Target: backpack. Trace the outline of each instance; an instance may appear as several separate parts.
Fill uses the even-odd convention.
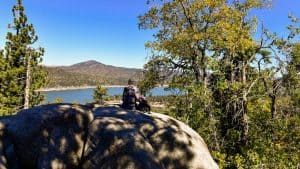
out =
[[[126,87],[124,88],[123,101],[124,107],[130,107],[135,106],[136,102],[136,96],[135,89],[131,86]]]

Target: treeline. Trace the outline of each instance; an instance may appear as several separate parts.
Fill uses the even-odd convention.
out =
[[[22,109],[28,108],[38,104],[43,100],[43,96],[38,92],[34,92],[38,89],[44,86],[46,82],[46,75],[41,66],[40,65],[44,52],[44,48],[34,48],[33,46],[38,38],[35,32],[33,25],[28,23],[28,20],[21,0],[18,0],[15,6],[14,4],[12,11],[13,13],[13,23],[8,26],[10,32],[7,33],[6,38],[6,42],[3,50],[0,49],[0,115],[6,115],[13,114]]]
[[[167,99],[168,108],[167,113],[187,123],[204,137],[216,160],[222,168],[299,168],[300,164],[300,64],[300,48],[299,37],[300,31],[299,20],[293,16],[289,16],[291,25],[281,25],[287,27],[287,37],[279,37],[277,33],[271,32],[264,26],[258,27],[258,20],[249,12],[271,6],[270,1],[258,0],[231,1],[217,0],[176,0],[158,1],[147,1],[150,5],[149,11],[140,17],[139,29],[152,29],[156,32],[153,41],[145,44],[151,52],[148,63],[144,67],[144,78],[139,85],[142,91],[146,92],[158,84],[162,84],[167,80],[171,89],[179,90],[185,95],[173,96]]]

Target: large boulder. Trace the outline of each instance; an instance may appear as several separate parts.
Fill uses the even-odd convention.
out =
[[[203,139],[194,131],[186,125],[168,116],[156,113],[150,113],[146,114],[136,111],[125,110],[118,107],[106,107],[92,108],[81,105],[63,104],[51,104],[37,107],[19,112],[16,116],[0,118],[0,169],[112,169],[202,169],[217,169],[218,167],[212,158]]]
[[[0,164],[0,169],[5,168],[11,168],[30,169],[39,168],[43,169],[54,168],[66,168],[68,169],[77,168],[81,161],[84,145],[84,140],[85,140],[89,125],[93,119],[93,114],[86,107],[77,105],[69,105],[49,105],[37,107],[19,112],[16,116],[11,117],[0,120],[1,132],[3,133],[2,140],[3,147],[0,155],[4,154],[6,163]]]

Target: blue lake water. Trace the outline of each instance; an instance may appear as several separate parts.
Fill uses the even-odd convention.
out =
[[[73,102],[84,104],[89,102],[93,102],[93,90],[95,89],[80,89],[76,90],[70,90],[56,91],[52,91],[42,92],[45,96],[46,97],[45,100],[46,103],[50,102],[51,103],[57,98],[62,98],[65,104],[66,103],[75,103]],[[168,95],[175,94],[174,92],[165,90],[164,87],[158,87],[151,90],[150,93],[151,96],[164,96]],[[111,96],[122,95],[123,91],[123,88],[121,87],[112,87],[108,88],[108,94]]]

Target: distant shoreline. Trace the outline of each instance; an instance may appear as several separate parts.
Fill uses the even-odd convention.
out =
[[[40,92],[56,91],[74,90],[90,89],[93,89],[97,87],[98,86],[72,86],[68,87],[59,87],[47,88],[43,88],[35,91]],[[125,87],[125,85],[103,85],[103,87],[107,88],[120,87]]]
[[[56,91],[60,91],[75,90],[93,89],[94,89],[98,86],[70,86],[68,87],[60,87],[46,88],[42,88],[35,91],[40,92]],[[127,85],[102,85],[103,87],[108,88],[123,88]],[[162,86],[158,86],[161,87],[168,87],[168,85],[160,85]]]

